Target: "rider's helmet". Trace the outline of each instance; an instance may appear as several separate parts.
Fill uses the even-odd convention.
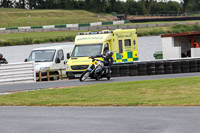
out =
[[[112,51],[107,51],[106,54],[107,59],[108,57],[112,57],[113,53]]]

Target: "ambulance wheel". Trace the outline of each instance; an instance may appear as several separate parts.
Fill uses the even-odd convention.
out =
[[[90,72],[88,70],[84,72],[83,72],[80,77],[79,79],[81,82],[86,80],[89,76]]]

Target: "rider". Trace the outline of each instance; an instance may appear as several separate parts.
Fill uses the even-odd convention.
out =
[[[8,64],[7,60],[4,58],[3,59],[3,54],[0,53],[0,64]]]
[[[103,60],[104,66],[106,66],[108,71],[107,74],[107,78],[110,78],[111,76],[111,69],[113,62],[113,57],[112,59],[113,52],[111,51],[107,51],[105,55],[103,56],[104,62]]]

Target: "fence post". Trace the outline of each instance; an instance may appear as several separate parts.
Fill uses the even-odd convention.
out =
[[[62,69],[60,67],[60,75],[61,73],[60,77],[61,75],[61,80],[63,80],[62,73]]]
[[[49,74],[49,70],[47,70],[47,80],[50,81]]]
[[[40,83],[42,80],[42,73],[43,72],[39,71],[39,77]]]

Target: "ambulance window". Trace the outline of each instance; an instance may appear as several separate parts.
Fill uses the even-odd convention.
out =
[[[104,50],[103,53],[107,53],[105,52],[109,50],[109,46],[107,42],[104,46]]]
[[[123,51],[122,40],[119,40],[119,53],[123,53]]]
[[[57,56],[55,56],[61,60],[64,60],[64,57],[63,50],[59,50],[57,53]]]
[[[131,40],[130,39],[126,39],[125,42],[125,46],[131,46]]]

